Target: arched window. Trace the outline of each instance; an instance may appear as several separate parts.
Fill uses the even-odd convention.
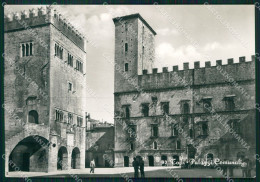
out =
[[[33,110],[32,109],[29,113],[29,123],[33,123],[38,124],[38,115],[37,111]]]
[[[26,56],[29,56],[29,44],[26,44]]]
[[[125,63],[125,71],[128,71],[128,63]]]
[[[30,55],[34,54],[32,53],[33,51],[32,52],[33,46],[32,42],[31,44],[30,42]]]
[[[157,142],[155,140],[153,143],[153,149],[157,149]]]

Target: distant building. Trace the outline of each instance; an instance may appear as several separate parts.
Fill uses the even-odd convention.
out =
[[[96,167],[114,167],[114,165],[110,165],[114,163],[114,125],[106,122],[101,122],[97,120],[89,119],[87,121],[87,125],[91,127],[86,129],[86,152],[85,167],[89,167],[90,162],[93,158],[94,159],[96,164]]]
[[[189,63],[184,63],[183,70],[178,70],[178,66],[173,66],[172,71],[165,67],[159,74],[157,68],[153,68],[155,51],[154,40],[156,33],[148,23],[138,14],[134,14],[113,19],[115,26],[115,80],[114,87],[115,121],[115,166],[130,166],[134,156],[142,156],[146,166],[160,166],[167,161],[168,165],[174,165],[173,161],[179,161],[194,158],[207,161],[216,158],[234,160],[247,156],[253,160],[256,145],[255,130],[255,67],[254,56],[248,63],[243,56],[239,58],[239,63],[234,63],[232,59],[228,59],[228,64],[223,66],[221,60],[216,60],[216,66],[211,66],[211,62],[206,62],[205,67],[201,67],[199,62],[194,62],[194,69],[189,69]],[[231,132],[225,132],[228,127]]]
[[[5,17],[4,27],[5,35],[5,67],[4,84],[5,124],[5,166],[6,172],[15,170],[17,166],[21,171],[40,172],[51,172],[59,170],[65,170],[85,167],[85,115],[86,101],[81,98],[86,98],[86,78],[85,74],[86,70],[86,57],[85,40],[83,36],[67,22],[62,18],[60,14],[50,7],[48,7],[47,12],[41,8],[38,11],[32,10],[28,13],[24,11],[19,17],[16,13],[11,17]]]

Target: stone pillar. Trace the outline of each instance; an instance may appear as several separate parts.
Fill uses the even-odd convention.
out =
[[[57,136],[53,135],[51,135],[50,138],[51,145],[49,146],[48,159],[48,172],[58,171],[57,170],[58,150],[57,140]]]

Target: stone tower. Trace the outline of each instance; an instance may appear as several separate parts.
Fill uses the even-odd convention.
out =
[[[137,83],[137,76],[143,74],[143,70],[148,70],[146,71],[151,72],[154,60],[154,37],[156,33],[142,17],[138,14],[127,15],[129,16],[118,17],[113,19],[115,26],[115,92],[134,90]]]
[[[6,172],[16,170],[16,166],[22,171],[46,172],[74,168],[85,168],[85,102],[82,98],[86,95],[85,76],[86,54],[84,37],[63,18],[60,13],[51,8],[43,9],[42,8],[37,11],[31,10],[27,13],[23,11],[21,15],[14,13],[13,17],[7,16],[4,23],[5,39],[5,66],[4,89],[5,93],[4,97],[5,109],[5,158],[5,166]],[[5,12],[9,12],[6,7]]]

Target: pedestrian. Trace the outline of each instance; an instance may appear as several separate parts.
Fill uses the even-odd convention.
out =
[[[90,166],[91,170],[90,168],[90,174],[91,172],[94,173],[95,163],[94,159],[92,159],[91,163],[90,161]]]
[[[250,159],[247,159],[247,177],[250,178],[251,178],[251,175],[252,163]]]
[[[222,166],[223,171],[223,175],[227,175],[227,164],[225,164],[227,161],[227,159],[224,159],[224,163],[225,162]]]
[[[229,177],[233,177],[233,173],[234,165],[232,163],[232,159],[231,162],[230,160],[231,164],[229,164]]]
[[[136,178],[140,177],[139,176],[138,172],[139,174],[138,167],[139,169],[139,164],[137,160],[136,161],[136,157],[132,158],[135,160],[132,162],[132,166],[134,167],[134,177]]]
[[[144,162],[142,158],[140,158],[140,160],[139,164],[140,168],[141,178],[144,178],[145,177],[144,168]]]
[[[245,158],[242,162],[241,166],[242,172],[242,177],[247,177],[247,159]]]

